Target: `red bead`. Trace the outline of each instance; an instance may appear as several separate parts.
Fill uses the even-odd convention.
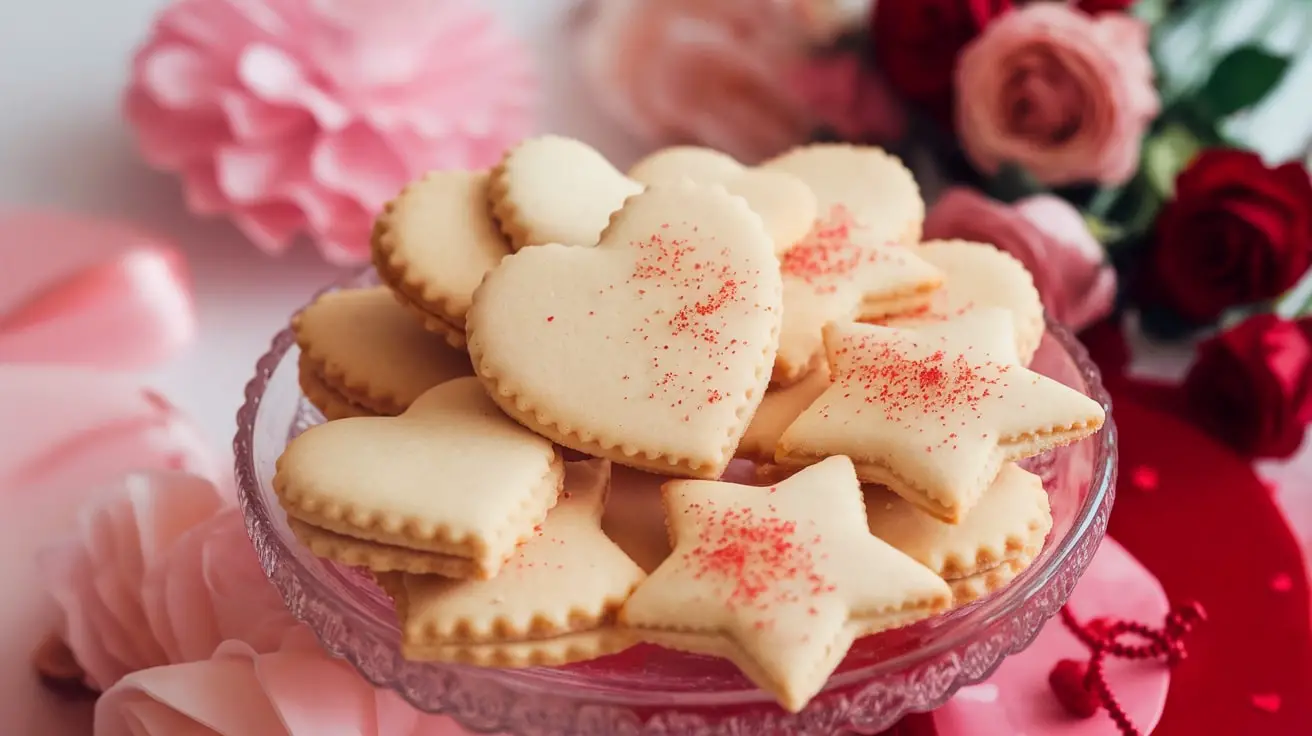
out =
[[[1087,686],[1088,669],[1085,663],[1070,659],[1063,659],[1056,664],[1049,675],[1049,684],[1058,700],[1069,713],[1081,718],[1090,718],[1096,714],[1101,704],[1099,696]]]

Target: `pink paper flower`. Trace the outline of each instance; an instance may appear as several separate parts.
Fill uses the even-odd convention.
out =
[[[853,51],[818,57],[802,64],[794,75],[795,87],[807,103],[818,123],[832,128],[842,140],[875,143],[897,142],[906,134],[907,116],[903,105],[881,76]]]
[[[334,734],[357,736],[462,736],[466,732],[448,717],[420,713],[393,692],[371,688],[344,660],[332,658],[311,642],[303,641],[274,652],[260,653],[240,642],[225,642],[205,661],[151,669],[131,674],[101,696],[96,706],[96,736],[247,736],[326,736]]]
[[[136,56],[124,104],[148,163],[182,175],[189,207],[198,214],[226,214],[262,249],[281,252],[299,232],[310,236],[330,261],[355,264],[367,258],[369,229],[375,212],[408,181],[433,168],[478,168],[495,162],[505,147],[530,132],[536,84],[527,52],[478,4],[453,0],[394,0],[380,4],[346,0],[244,2],[240,0],[181,0],[162,12]]]
[[[1160,108],[1147,49],[1148,29],[1142,21],[1123,14],[1105,13],[1093,16],[1062,3],[1038,2],[1020,7],[989,24],[965,49],[956,68],[956,130],[966,154],[980,171],[992,175],[1005,163],[1018,163],[1044,184],[1057,185],[1086,182],[1114,185],[1125,182],[1137,168],[1143,133]]]
[[[704,3],[698,0],[590,0],[582,10],[577,45],[583,74],[599,101],[630,132],[653,144],[698,143],[717,148],[745,161],[757,161],[804,139],[811,126],[804,102],[788,84],[789,70],[800,59],[805,33],[798,11],[789,0],[730,0]]]
[[[962,239],[993,244],[1016,257],[1031,271],[1048,314],[1077,331],[1108,315],[1112,307],[1116,291],[1116,277],[1096,239],[1091,235],[1078,211],[1065,201],[1050,195],[1035,196],[1008,206],[968,189],[958,187],[947,190],[928,213],[924,226],[924,239]]]
[[[140,468],[172,468],[212,478],[219,477],[218,465],[204,437],[174,406],[130,378],[81,368],[44,365],[0,365],[0,437],[0,497],[11,493],[42,494],[83,488]]]
[[[162,665],[207,658],[221,642],[234,637],[262,650],[274,650],[295,624],[270,584],[263,577],[237,511],[228,507],[210,482],[183,473],[158,471],[127,476],[88,500],[79,513],[75,532],[69,539],[43,552],[41,562],[47,586],[64,616],[64,638],[92,688],[104,690],[131,672]]]
[[[158,237],[124,224],[100,219],[47,212],[0,212],[0,338],[0,363],[56,363],[130,369],[146,368],[171,357],[194,337],[196,324],[184,259],[172,245]]]

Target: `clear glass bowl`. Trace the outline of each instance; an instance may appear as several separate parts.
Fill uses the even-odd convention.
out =
[[[295,541],[271,487],[275,461],[291,437],[323,419],[299,392],[296,367],[298,352],[290,330],[277,334],[248,385],[234,443],[239,497],[249,532],[264,569],[294,615],[310,626],[328,651],[351,662],[368,681],[393,690],[424,711],[447,713],[471,730],[528,736],[781,734],[820,736],[851,732],[878,733],[908,713],[934,710],[959,688],[986,678],[1003,658],[1026,647],[1067,600],[1104,536],[1113,499],[1116,464],[1115,428],[1110,419],[1096,437],[1030,460],[1026,466],[1043,477],[1050,494],[1054,525],[1044,548],[1032,566],[1005,588],[978,602],[912,626],[859,640],[823,691],[799,714],[787,714],[725,661],[642,645],[611,657],[564,667],[504,670],[404,660],[398,650],[399,632],[390,602],[362,572],[317,559]],[[1031,367],[1084,392],[1111,409],[1097,371],[1078,341],[1061,327],[1051,323]],[[371,283],[367,274],[344,285]]]

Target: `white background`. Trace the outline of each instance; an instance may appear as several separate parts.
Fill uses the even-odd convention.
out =
[[[229,444],[243,388],[271,337],[315,290],[343,274],[323,264],[306,243],[280,259],[263,256],[226,222],[197,220],[186,212],[178,185],[171,177],[148,170],[138,159],[133,140],[118,111],[132,50],[144,37],[155,12],[166,3],[160,0],[0,0],[0,208],[23,206],[51,207],[128,219],[175,239],[188,255],[195,284],[201,339],[174,363],[148,377],[149,382],[189,413],[219,446]],[[642,151],[604,120],[573,79],[563,35],[569,0],[488,1],[529,45],[541,63],[544,101],[540,129],[586,139],[623,166]]]

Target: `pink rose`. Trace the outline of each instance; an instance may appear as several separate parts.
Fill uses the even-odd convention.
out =
[[[817,57],[801,65],[793,76],[795,87],[811,109],[818,123],[832,128],[842,140],[879,143],[896,142],[905,135],[907,123],[906,112],[900,101],[877,71],[869,66],[858,52],[845,52]]]
[[[304,638],[278,651],[261,654],[242,642],[226,641],[205,661],[154,668],[130,674],[100,697],[95,709],[96,736],[226,736],[238,734],[254,736],[326,736],[333,734],[360,736],[460,736],[466,733],[449,717],[422,714],[391,691],[374,689],[344,661],[331,657],[310,640]]]
[[[47,587],[64,617],[63,637],[91,687],[102,691],[132,672],[161,665],[207,658],[224,639],[242,639],[263,650],[274,649],[295,623],[260,570],[237,509],[228,508],[212,483],[201,478],[169,470],[129,475],[89,498],[77,516],[73,536],[42,553],[40,562]]]
[[[602,105],[631,132],[654,144],[697,143],[717,148],[745,161],[758,161],[804,139],[810,128],[804,104],[787,83],[788,71],[803,51],[803,28],[794,5],[786,0],[728,0],[721,2],[700,2],[696,0],[592,0],[581,12],[578,44],[582,72]]]
[[[961,239],[992,244],[1020,260],[1031,271],[1048,315],[1077,331],[1104,317],[1111,311],[1116,291],[1116,275],[1105,259],[1101,246],[1088,230],[1078,211],[1065,201],[1050,195],[1034,196],[1008,206],[966,188],[950,188],[929,211],[924,226],[924,239]]]
[[[1018,163],[1042,182],[1051,185],[1091,182],[1115,185],[1125,182],[1137,168],[1143,133],[1160,108],[1147,49],[1148,29],[1141,21],[1121,14],[1090,15],[1061,3],[1040,2],[1027,5],[995,20],[964,50],[957,68],[957,132],[965,152],[979,170],[992,175],[1005,163]]]

